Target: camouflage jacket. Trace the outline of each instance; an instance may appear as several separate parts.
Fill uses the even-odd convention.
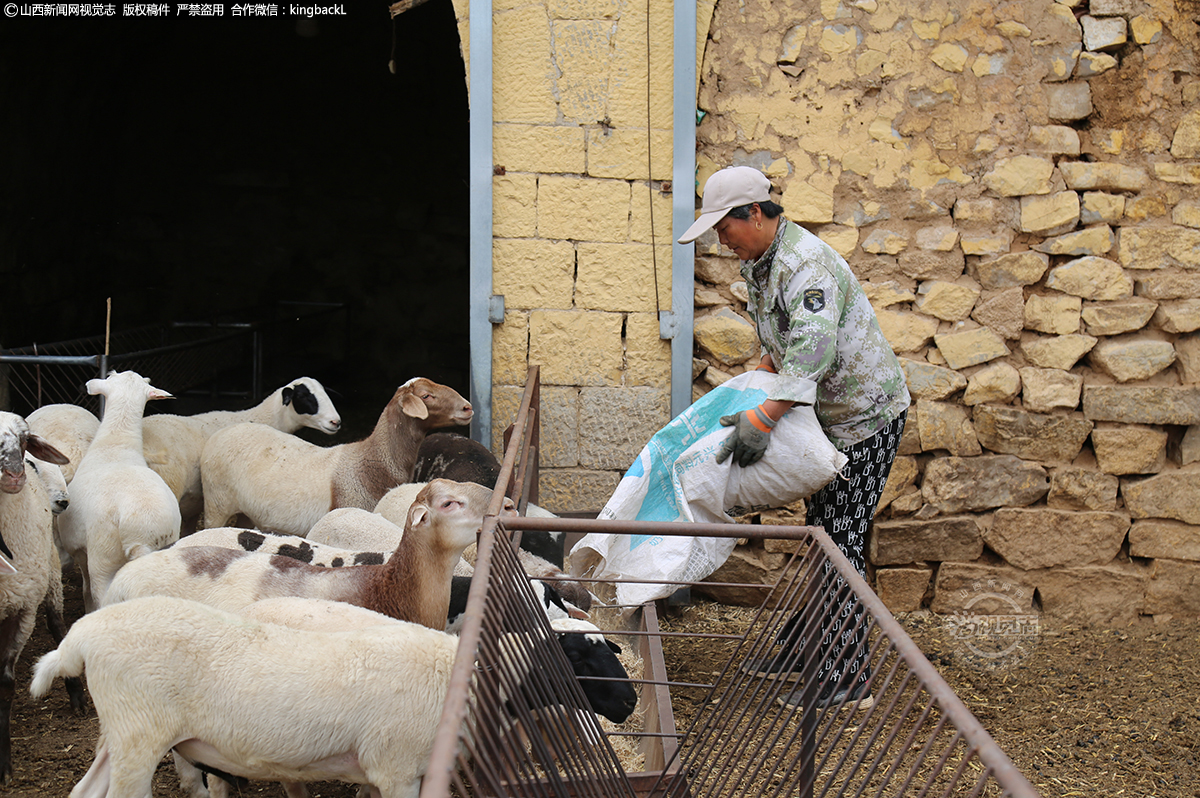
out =
[[[823,241],[795,223],[782,217],[773,243],[758,261],[743,261],[740,267],[749,291],[748,309],[755,322],[761,343],[773,361],[780,378],[770,398],[787,401],[811,401],[815,382],[815,413],[830,439],[840,450],[868,438],[898,417],[909,406],[910,396],[897,358],[881,331],[874,310],[845,260]]]

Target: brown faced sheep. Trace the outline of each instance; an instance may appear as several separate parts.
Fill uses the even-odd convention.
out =
[[[429,429],[469,424],[473,413],[470,403],[451,388],[423,378],[415,378],[400,386],[381,414],[371,435],[361,441],[324,448],[259,424],[239,424],[217,432],[206,443],[200,465],[205,506],[203,527],[231,526],[239,513],[244,514],[259,528],[303,536],[330,510],[341,507],[372,509],[391,487],[411,480],[418,449]]]

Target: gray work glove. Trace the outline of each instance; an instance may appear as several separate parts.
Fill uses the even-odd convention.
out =
[[[762,458],[769,441],[769,435],[777,424],[759,406],[736,414],[722,416],[719,420],[723,426],[731,426],[735,428],[722,444],[715,457],[716,463],[722,463],[732,454],[736,463],[743,467],[750,466]]]

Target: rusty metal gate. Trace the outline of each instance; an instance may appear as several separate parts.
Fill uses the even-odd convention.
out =
[[[814,527],[650,523],[521,517],[497,523],[501,497],[497,495],[482,537],[451,685],[421,796],[671,796],[675,798],[710,796],[1038,796],[1036,791],[1000,749],[824,532]],[[644,772],[626,772],[587,702],[517,562],[511,543],[522,530],[631,534],[782,538],[798,541],[796,553],[742,635],[733,640],[733,652],[688,728],[676,730],[668,690],[681,685],[666,678],[654,605],[641,608],[639,630],[608,630],[642,639],[646,670],[636,681],[646,713],[643,749],[649,751]],[[500,482],[520,504],[536,497],[538,373],[534,367],[507,447]],[[796,672],[791,680],[756,674],[750,664],[785,650],[793,652],[785,670]],[[822,706],[817,697],[829,694],[838,697]]]

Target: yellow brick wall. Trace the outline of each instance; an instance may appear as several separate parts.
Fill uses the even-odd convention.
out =
[[[605,0],[548,0],[526,4],[500,0],[493,5],[493,292],[505,296],[505,322],[493,326],[493,445],[499,453],[503,430],[513,419],[529,365],[540,365],[543,389],[541,505],[560,512],[599,510],[647,437],[669,420],[670,342],[659,338],[658,310],[671,308],[672,46],[673,4],[657,0],[647,4]],[[454,0],[465,61],[469,65],[467,1]],[[707,1],[697,8],[700,42],[715,4]]]

